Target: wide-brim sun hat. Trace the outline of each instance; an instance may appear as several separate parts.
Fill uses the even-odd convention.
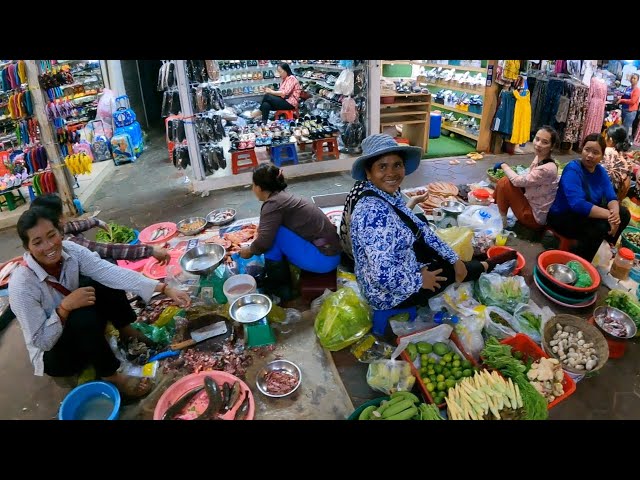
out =
[[[352,166],[351,173],[352,177],[356,180],[366,180],[365,164],[367,160],[373,157],[379,157],[389,153],[397,153],[404,159],[405,175],[408,175],[416,171],[420,163],[422,156],[422,149],[418,147],[398,144],[390,135],[384,134],[375,134],[367,137],[363,140],[361,146],[364,153],[356,159]]]

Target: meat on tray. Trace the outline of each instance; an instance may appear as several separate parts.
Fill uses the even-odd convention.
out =
[[[215,243],[219,244],[225,248],[227,253],[224,261],[227,263],[231,262],[231,256],[232,254],[240,251],[242,247],[253,242],[257,236],[257,232],[258,226],[255,224],[248,224],[243,226],[238,230],[225,233],[218,237],[213,237],[206,240],[207,243]]]

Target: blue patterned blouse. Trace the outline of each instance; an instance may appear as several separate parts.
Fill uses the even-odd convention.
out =
[[[361,289],[367,301],[374,309],[381,310],[391,309],[415,293],[419,291],[422,285],[422,278],[420,270],[424,265],[417,261],[413,248],[415,238],[411,230],[401,219],[390,205],[392,204],[411,218],[422,231],[427,244],[453,265],[458,259],[456,253],[442,240],[430,230],[427,224],[416,217],[406,205],[400,191],[392,196],[378,189],[370,182],[366,182],[364,190],[370,190],[386,200],[370,196],[363,196],[355,206],[351,219],[351,235],[355,264],[355,273]]]

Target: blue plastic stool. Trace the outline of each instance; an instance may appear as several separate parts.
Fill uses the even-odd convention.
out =
[[[385,310],[374,310],[373,315],[373,333],[377,335],[384,336],[388,322],[390,318],[396,315],[405,313],[409,313],[409,321],[415,321],[417,314],[417,310],[415,306],[411,307]]]
[[[288,144],[272,145],[271,148],[271,159],[274,164],[279,167],[281,166],[282,162],[288,162],[292,160],[293,164],[298,164],[298,159],[296,149],[296,145],[292,143],[286,143]]]

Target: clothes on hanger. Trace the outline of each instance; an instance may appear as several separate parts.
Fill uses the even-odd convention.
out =
[[[600,133],[602,127],[605,109],[607,90],[607,84],[601,79],[596,76],[592,76],[590,80],[590,85],[587,104],[587,110],[580,137],[578,142],[582,144],[586,136],[593,133]]]
[[[514,116],[513,127],[510,143],[516,144],[520,144],[528,142],[530,138],[531,114],[530,91],[526,90],[524,95],[521,95],[521,92],[517,90],[513,90],[512,94],[516,101]]]
[[[503,134],[510,137],[512,135],[515,107],[516,101],[511,90],[504,89],[500,94],[498,106],[492,124],[492,130]]]

